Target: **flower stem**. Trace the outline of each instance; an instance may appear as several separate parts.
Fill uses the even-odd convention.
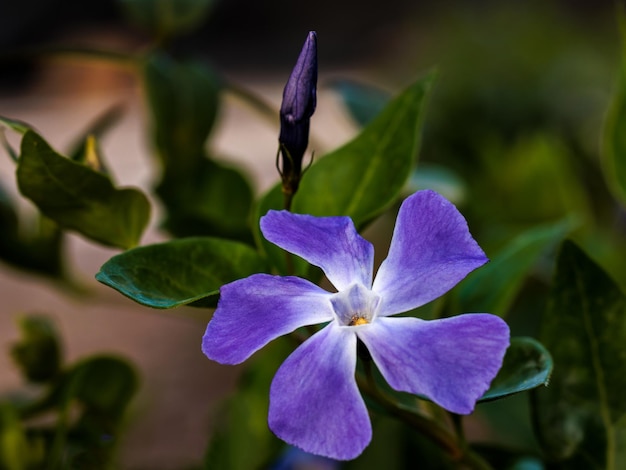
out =
[[[468,447],[464,440],[460,442],[449,432],[436,422],[405,407],[395,401],[378,388],[373,373],[371,361],[363,361],[365,372],[365,378],[357,374],[356,379],[360,389],[365,393],[387,412],[430,439],[449,455],[451,459],[469,469],[476,470],[493,470],[489,463]]]

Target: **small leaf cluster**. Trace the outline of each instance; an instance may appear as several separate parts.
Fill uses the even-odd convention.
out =
[[[9,469],[70,468],[84,468],[99,469],[112,468],[116,449],[124,422],[124,414],[138,387],[138,377],[134,367],[125,360],[116,356],[100,354],[84,358],[72,364],[66,364],[63,358],[62,344],[53,322],[47,315],[29,314],[17,318],[22,338],[11,347],[11,356],[26,382],[22,390],[15,391],[10,395],[0,396],[0,467]]]

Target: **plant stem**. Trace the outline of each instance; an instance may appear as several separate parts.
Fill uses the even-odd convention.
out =
[[[449,454],[452,460],[472,470],[493,470],[489,463],[463,443],[460,445],[453,435],[437,423],[404,407],[389,397],[377,387],[373,374],[371,362],[363,361],[365,372],[365,379],[357,374],[356,378],[360,389],[391,415],[402,421],[430,439],[442,449]]]

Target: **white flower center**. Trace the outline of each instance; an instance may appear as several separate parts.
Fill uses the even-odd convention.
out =
[[[370,323],[375,319],[377,309],[380,303],[380,297],[361,284],[355,284],[346,290],[337,293],[332,296],[331,301],[337,320],[341,326],[358,326]]]

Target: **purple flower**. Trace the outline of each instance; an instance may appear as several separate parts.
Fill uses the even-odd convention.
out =
[[[423,395],[452,412],[469,414],[498,371],[509,343],[509,329],[504,321],[490,314],[470,314],[430,321],[409,317],[389,317],[423,305],[444,294],[473,270],[488,261],[485,254],[470,235],[465,219],[452,204],[433,191],[420,191],[406,199],[400,209],[387,259],[381,265],[373,281],[373,246],[359,235],[349,217],[317,217],[273,210],[261,219],[261,230],[269,241],[321,268],[338,292],[330,293],[304,279],[257,274],[223,286],[218,307],[204,334],[202,349],[209,358],[225,364],[238,364],[272,340],[303,326],[329,322],[326,326],[309,338],[288,357],[276,373],[270,389],[269,426],[279,438],[308,452],[342,460],[357,457],[371,440],[371,426],[367,409],[356,385],[357,338],[364,343],[384,378],[396,390]]]
[[[303,157],[308,144],[310,123],[310,119],[316,108],[317,62],[317,43],[316,32],[310,31],[294,68],[283,91],[283,99],[280,111],[280,120],[281,124],[279,139],[282,162],[281,174],[285,190],[293,194],[297,190],[301,174]]]

